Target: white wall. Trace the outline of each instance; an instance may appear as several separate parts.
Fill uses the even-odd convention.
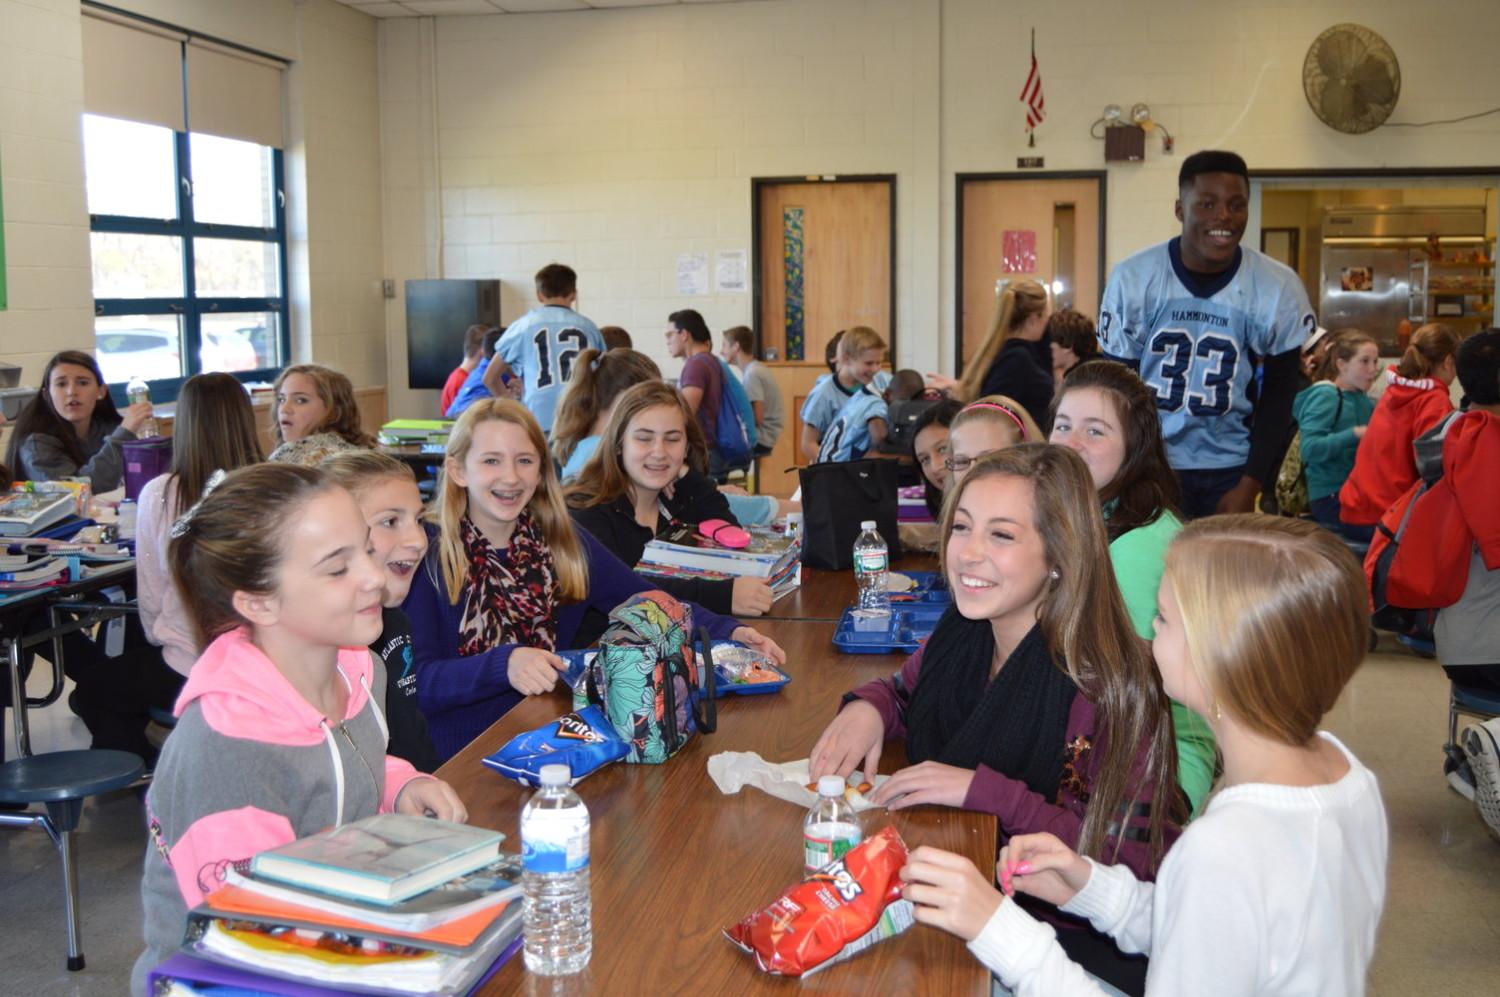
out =
[[[1109,167],[1106,265],[1174,233],[1175,174],[1183,156],[1203,147],[1236,148],[1256,168],[1500,165],[1500,122],[1495,117],[1451,126],[1342,136],[1316,121],[1301,92],[1301,60],[1319,31],[1343,20],[1364,23],[1388,39],[1402,63],[1403,88],[1397,121],[1449,117],[1500,105],[1494,58],[1500,47],[1500,7],[1492,0],[1415,5],[1403,0],[1321,0],[1299,4],[1253,0],[1217,5],[1179,0],[1061,0],[1049,5],[989,0],[776,0],[763,3],[381,22],[382,123],[386,134],[386,269],[389,277],[502,277],[505,319],[526,307],[533,270],[556,258],[580,270],[582,308],[598,321],[624,325],[660,360],[662,320],[671,308],[698,305],[714,328],[751,320],[748,294],[685,301],[674,294],[677,253],[750,245],[750,177],[848,172],[897,173],[897,329],[900,364],[929,370],[952,362],[955,172],[1015,170],[1018,155],[1043,155],[1049,170],[1101,169],[1104,151],[1088,130],[1106,103],[1146,102],[1178,140],[1171,156],[1151,137],[1145,162]],[[1033,150],[1026,148],[1019,93],[1034,25],[1049,114]],[[388,307],[393,397],[430,405],[404,393],[402,307]]]
[[[290,289],[295,360],[315,359],[340,366],[359,384],[384,384],[386,352],[381,277],[380,151],[375,27],[372,18],[329,0],[114,0],[114,6],[293,59],[287,78]],[[81,137],[82,81],[80,12],[77,0],[0,0],[0,156],[10,308],[0,312],[0,361],[24,365],[23,382],[35,383],[48,357],[58,350],[93,345],[91,276]]]

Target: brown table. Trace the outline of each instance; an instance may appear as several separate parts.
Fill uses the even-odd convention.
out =
[[[800,587],[775,602],[762,620],[809,621],[836,622],[844,611],[857,601],[857,589],[852,569],[844,571],[829,571],[803,567]],[[929,554],[909,554],[893,559],[892,571],[912,570],[935,571],[938,565],[936,556]],[[757,618],[745,618],[747,623],[757,626]]]
[[[594,951],[589,969],[571,978],[531,977],[517,956],[481,991],[485,994],[723,994],[786,993],[795,988],[824,993],[989,994],[990,975],[955,936],[920,925],[800,984],[758,972],[749,957],[721,936],[721,930],[765,904],[801,875],[801,809],[750,788],[726,797],[707,775],[706,760],[721,750],[754,750],[773,762],[805,757],[846,689],[895,670],[890,656],[841,656],[831,649],[832,627],[825,622],[779,622],[767,628],[788,652],[787,670],[794,680],[778,694],[720,699],[718,733],[697,738],[667,764],[659,766],[614,765],[589,777],[577,788],[590,812]],[[466,802],[472,823],[505,832],[518,847],[519,810],[530,792],[483,767],[481,758],[518,733],[544,724],[565,710],[565,698],[558,694],[525,700],[439,770]],[[991,816],[942,808],[920,808],[912,812],[866,814],[867,833],[894,822],[911,848],[924,843],[965,854],[985,869],[994,862],[996,827]],[[905,764],[901,745],[892,743],[882,757],[883,772]]]

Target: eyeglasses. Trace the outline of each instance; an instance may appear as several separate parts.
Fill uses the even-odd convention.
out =
[[[955,473],[959,474],[966,473],[970,466],[975,462],[976,458],[960,456],[961,457],[948,457],[943,462],[944,467],[951,473]]]

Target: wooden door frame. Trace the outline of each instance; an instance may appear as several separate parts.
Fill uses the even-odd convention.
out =
[[[963,351],[964,256],[965,216],[965,185],[971,182],[1040,180],[1093,180],[1098,183],[1099,209],[1097,232],[1098,246],[1098,282],[1101,298],[1105,287],[1106,267],[1107,171],[1100,170],[1058,171],[961,172],[955,174],[956,234],[955,270],[954,353],[954,376],[959,376]]]
[[[813,175],[751,178],[751,201],[752,223],[751,245],[752,267],[752,318],[757,359],[761,359],[764,344],[760,292],[763,278],[760,252],[762,240],[760,209],[762,191],[770,187],[797,184],[828,183],[885,183],[889,189],[889,213],[890,243],[888,267],[890,328],[886,332],[889,356],[893,363],[896,356],[897,294],[897,174],[865,174]],[[822,357],[804,357],[802,362],[822,362]],[[778,362],[787,361],[784,345]]]

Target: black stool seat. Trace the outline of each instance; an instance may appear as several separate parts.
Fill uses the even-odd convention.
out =
[[[141,757],[128,752],[109,750],[69,750],[41,754],[8,761],[0,766],[0,802],[18,803],[53,802],[76,800],[129,786],[142,775],[144,767]]]

